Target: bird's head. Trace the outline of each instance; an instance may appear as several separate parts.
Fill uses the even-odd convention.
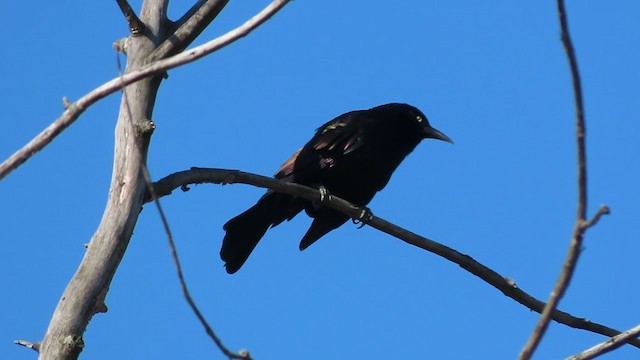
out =
[[[406,104],[388,104],[382,106],[388,106],[396,109],[394,111],[400,111],[406,120],[414,124],[418,125],[422,139],[430,138],[445,141],[453,144],[453,141],[445,134],[431,126],[426,116],[416,107]]]

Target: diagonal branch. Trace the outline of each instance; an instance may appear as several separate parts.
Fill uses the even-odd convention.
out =
[[[587,172],[586,149],[585,143],[586,139],[586,132],[583,99],[580,76],[576,57],[569,31],[564,0],[557,0],[558,13],[561,31],[561,39],[568,58],[571,71],[575,100],[576,118],[577,154],[578,170],[578,195],[577,216],[572,237],[563,267],[535,329],[519,355],[519,360],[526,360],[530,359],[545,333],[551,318],[551,314],[558,305],[566,290],[573,276],[581,250],[584,236],[587,229],[598,221],[601,216],[609,213],[609,209],[603,205],[592,220],[587,221],[586,217],[587,201]]]
[[[116,1],[120,8],[128,23],[130,31],[132,35],[140,35],[144,29],[144,25],[134,12],[127,0],[116,0]]]
[[[178,255],[177,250],[169,224],[158,198],[155,198],[154,201],[161,219],[169,244],[176,271],[183,294],[188,304],[201,324],[204,328],[206,333],[224,354],[230,359],[235,359],[252,360],[250,354],[245,350],[235,353],[228,349],[222,342],[199,309],[192,297],[186,283]],[[150,193],[154,194],[154,187],[150,180],[148,169],[145,167],[143,172],[147,181],[148,189]]]
[[[163,60],[158,61],[136,70],[132,70],[123,76],[115,78],[105,83],[73,103],[69,104],[63,114],[27,144],[11,156],[0,165],[0,180],[2,179],[29,159],[36,153],[41,150],[63,131],[77,120],[85,110],[99,100],[119,90],[122,85],[128,85],[143,79],[163,72],[167,70],[192,62],[212,53],[247,35],[256,28],[269,19],[291,0],[274,0],[270,5],[242,25],[213,40],[202,45]]]
[[[199,0],[175,25],[177,29],[161,44],[148,56],[147,61],[150,63],[176,54],[181,52],[199,36],[204,30],[217,16],[227,4],[229,0]]]
[[[206,183],[224,184],[241,183],[269,189],[300,197],[312,201],[320,202],[355,219],[361,219],[363,210],[336,196],[331,196],[331,200],[322,202],[319,190],[302,185],[235,170],[199,168],[193,168],[190,170],[174,173],[158,181],[153,184],[155,194],[159,197],[171,194],[173,190],[180,188],[184,191],[189,190],[188,185]],[[532,310],[539,313],[545,308],[545,303],[533,297],[519,288],[512,280],[479,263],[470,257],[446,246],[413,233],[373,215],[367,224],[410,244],[438,255],[457,264],[469,272],[483,280],[509,297]],[[611,337],[620,334],[620,331],[605,326],[582,318],[577,318],[565,312],[554,309],[551,315],[552,319],[569,327],[581,329]],[[640,348],[640,339],[628,339],[628,343]],[[151,201],[151,197],[147,195],[146,202]]]
[[[14,344],[26,347],[26,348],[31,349],[37,352],[39,352],[39,349],[41,344],[40,342],[32,343],[28,341],[24,340],[14,340]]]
[[[193,15],[197,12],[205,5],[211,1],[212,0],[198,0],[187,12],[180,17],[177,21],[173,22],[173,27],[177,28],[183,25],[187,20],[191,19]]]
[[[614,350],[623,345],[628,341],[626,340],[637,338],[640,334],[640,325],[637,326],[622,333],[609,339],[604,342],[584,351],[583,353],[577,354],[566,359],[567,360],[585,360],[592,359]]]

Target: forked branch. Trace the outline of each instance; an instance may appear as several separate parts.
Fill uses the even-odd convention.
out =
[[[0,167],[0,180],[17,168],[50,143],[63,131],[76,121],[84,111],[99,100],[119,90],[122,87],[179,66],[192,62],[212,53],[247,35],[270,18],[287,4],[291,0],[275,0],[259,13],[240,26],[215,39],[204,44],[166,59],[157,61],[137,70],[131,71],[121,77],[117,77],[105,83],[84,96],[75,102],[68,104],[62,115],[27,144],[2,163]]]
[[[597,222],[601,216],[610,212],[606,206],[601,206],[594,218],[588,221],[586,217],[587,207],[587,172],[586,149],[586,131],[583,100],[580,76],[576,57],[569,31],[564,0],[557,0],[557,7],[561,31],[561,38],[569,63],[572,77],[575,102],[576,116],[577,160],[578,195],[577,216],[572,237],[563,267],[535,329],[519,355],[519,360],[527,360],[531,358],[545,333],[554,312],[565,292],[572,278],[577,264],[586,230]]]

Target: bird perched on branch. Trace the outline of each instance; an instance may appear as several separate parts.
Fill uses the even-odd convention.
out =
[[[394,171],[402,161],[423,139],[431,138],[453,143],[449,137],[430,126],[426,116],[418,109],[408,104],[390,103],[367,110],[352,111],[339,116],[318,128],[313,138],[287,160],[275,174],[275,178],[314,187],[344,199],[359,207],[367,205],[376,193],[385,187]],[[345,223],[349,217],[335,210],[290,195],[269,190],[255,205],[227,222],[223,227],[226,232],[220,253],[228,273],[232,274],[239,270],[268,229],[294,217],[303,210],[314,219],[309,229],[298,246],[302,251],[324,235]]]

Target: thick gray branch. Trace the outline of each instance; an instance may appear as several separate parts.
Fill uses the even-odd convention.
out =
[[[150,63],[176,54],[182,51],[194,41],[201,33],[217,16],[227,4],[229,0],[201,0],[182,18],[175,24],[176,30],[148,56],[147,61]]]
[[[54,312],[40,349],[40,359],[77,359],[85,344],[82,337],[87,325],[95,313],[105,310],[104,301],[112,279],[125,252],[142,206],[146,185],[141,170],[146,158],[148,141],[140,141],[146,136],[138,130],[151,117],[156,95],[161,79],[157,77],[146,79],[129,86],[124,94],[116,129],[114,164],[109,195],[102,220],[88,247],[87,251],[79,267],[64,292]],[[140,18],[152,36],[139,36],[130,38],[127,71],[132,71],[141,67],[145,58],[157,45],[154,40],[162,38],[162,25],[166,16],[167,0],[147,0],[143,2]]]
[[[130,32],[133,35],[139,35],[142,33],[144,26],[131,7],[127,0],[116,0],[116,1],[128,23]]]

